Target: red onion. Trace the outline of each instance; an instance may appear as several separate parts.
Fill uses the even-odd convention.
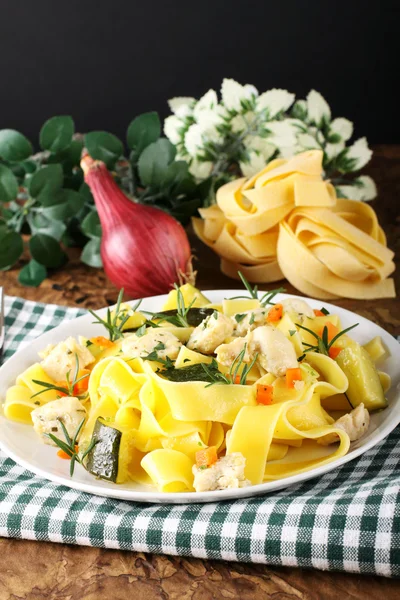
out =
[[[192,274],[190,245],[184,229],[173,217],[159,209],[133,202],[124,195],[108,171],[104,163],[85,155],[80,162],[85,175],[85,180],[92,192],[98,212],[102,228],[101,255],[106,275],[118,288],[122,288],[133,298],[140,298],[169,292],[174,283],[181,282],[186,273]]]

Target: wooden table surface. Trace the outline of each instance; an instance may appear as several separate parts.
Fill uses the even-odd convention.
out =
[[[0,600],[37,600],[41,599],[90,600],[106,599],[119,600],[174,600],[249,599],[254,600],[269,599],[279,600],[379,599],[392,600],[400,598],[400,581],[375,577],[297,569],[152,555],[141,553],[0,538]],[[116,301],[117,291],[106,279],[103,272],[86,267],[79,260],[77,251],[70,250],[71,260],[65,268],[54,274],[37,289],[21,287],[17,281],[17,268],[0,275],[0,281],[9,295],[17,295],[29,299],[75,306],[98,308]],[[372,204],[388,237],[388,244],[394,251],[399,262],[400,230],[400,146],[379,146],[374,149],[374,157],[366,172],[374,177],[379,186],[379,199]],[[378,323],[393,334],[400,335],[400,299],[388,299],[377,301],[340,300],[336,303]],[[238,283],[220,274],[217,259],[211,251],[192,238],[193,246],[197,260],[198,277],[197,284],[202,289],[239,287]],[[396,270],[396,289],[400,289],[400,269]],[[290,285],[284,284],[288,292],[295,291]]]

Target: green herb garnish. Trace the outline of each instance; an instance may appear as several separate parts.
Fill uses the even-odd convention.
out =
[[[54,443],[70,457],[70,476],[72,477],[74,473],[75,463],[79,463],[85,468],[83,461],[87,455],[93,448],[97,442],[97,440],[92,440],[86,450],[81,454],[76,450],[77,440],[80,433],[85,422],[85,418],[83,418],[76,430],[72,438],[70,436],[62,420],[61,419],[57,419],[60,424],[62,430],[66,441],[64,441],[58,438],[53,434],[50,433],[46,434]]]
[[[114,341],[123,337],[123,327],[130,317],[129,313],[127,309],[121,309],[121,305],[124,291],[123,287],[119,293],[113,317],[110,308],[107,308],[106,319],[101,318],[93,311],[89,309],[89,311],[96,320],[92,323],[98,323],[102,325],[107,329],[110,341]],[[143,300],[139,300],[132,308],[132,311],[135,312]]]
[[[89,377],[89,373],[85,374],[78,378],[79,370],[79,361],[78,356],[75,352],[75,367],[73,376],[70,380],[71,370],[66,373],[66,386],[59,386],[46,382],[38,380],[31,380],[36,384],[42,386],[44,389],[32,395],[31,398],[33,398],[49,390],[55,390],[67,395],[68,396],[76,397],[80,400],[83,400],[87,398],[87,394],[75,396],[74,391],[75,386],[81,381]]]
[[[273,305],[272,299],[278,294],[287,291],[282,287],[278,288],[265,293],[260,299],[259,296],[258,287],[256,284],[253,288],[244,276],[239,270],[237,275],[239,275],[245,287],[250,294],[250,298],[259,300],[261,306],[264,307],[268,304]],[[240,295],[241,296],[236,296],[230,299],[240,299],[244,298],[246,299],[249,297]]]
[[[201,363],[203,369],[210,379],[210,383],[206,387],[219,383],[229,385],[235,383],[239,371],[244,362],[244,358],[246,350],[246,343],[242,350],[235,358],[231,365],[228,375],[225,375],[219,371],[217,362],[215,360],[209,365]],[[244,386],[246,383],[247,377],[251,369],[254,365],[258,357],[258,353],[257,352],[253,359],[249,364],[245,364],[240,375],[239,384]]]
[[[174,283],[174,287],[177,292],[177,307],[176,314],[172,315],[167,314],[162,312],[154,313],[147,311],[142,311],[147,314],[151,314],[153,319],[159,319],[163,322],[167,322],[175,326],[180,327],[190,327],[190,324],[188,323],[187,316],[189,311],[192,307],[196,300],[195,297],[190,304],[186,308],[185,305],[184,298],[182,293],[178,285]]]
[[[328,340],[328,330],[327,326],[324,327],[322,333],[322,338],[320,336],[310,329],[300,324],[296,323],[295,325],[311,334],[315,338],[317,343],[314,345],[303,342],[303,345],[308,347],[304,350],[304,354],[297,359],[300,361],[305,357],[305,353],[312,351],[323,354],[329,356],[329,351],[333,344],[344,334],[358,326],[359,324],[357,323],[343,330],[333,337],[329,343]]]
[[[235,317],[236,322],[239,323],[246,317],[246,314],[244,313],[237,313],[239,314],[235,314],[234,319]]]

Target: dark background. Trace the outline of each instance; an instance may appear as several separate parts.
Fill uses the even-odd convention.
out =
[[[167,99],[177,95],[191,95],[198,97],[212,87],[218,90],[223,77],[232,77],[242,83],[253,83],[261,92],[273,87],[283,87],[303,97],[314,87],[328,99],[334,116],[345,116],[355,122],[355,138],[367,135],[370,143],[400,143],[400,125],[398,99],[393,90],[398,77],[400,2],[386,0],[382,2],[307,0],[201,1],[123,0],[119,2],[39,0],[0,0],[0,128],[16,128],[36,142],[41,123],[55,114],[72,114],[79,132],[103,128],[123,138],[128,122],[139,113],[157,109],[163,118],[168,114]]]

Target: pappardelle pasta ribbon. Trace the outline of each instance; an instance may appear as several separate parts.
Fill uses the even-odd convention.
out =
[[[268,283],[285,278],[304,294],[323,299],[341,297],[370,299],[395,296],[394,282],[388,276],[394,271],[393,254],[386,246],[385,236],[377,221],[376,214],[370,206],[353,200],[337,199],[334,187],[327,181],[323,180],[322,151],[311,150],[288,159],[274,159],[260,172],[248,180],[240,178],[221,187],[217,192],[217,205],[199,210],[202,219],[193,218],[193,226],[197,236],[220,256],[222,273],[235,278],[240,270],[250,282]]]

